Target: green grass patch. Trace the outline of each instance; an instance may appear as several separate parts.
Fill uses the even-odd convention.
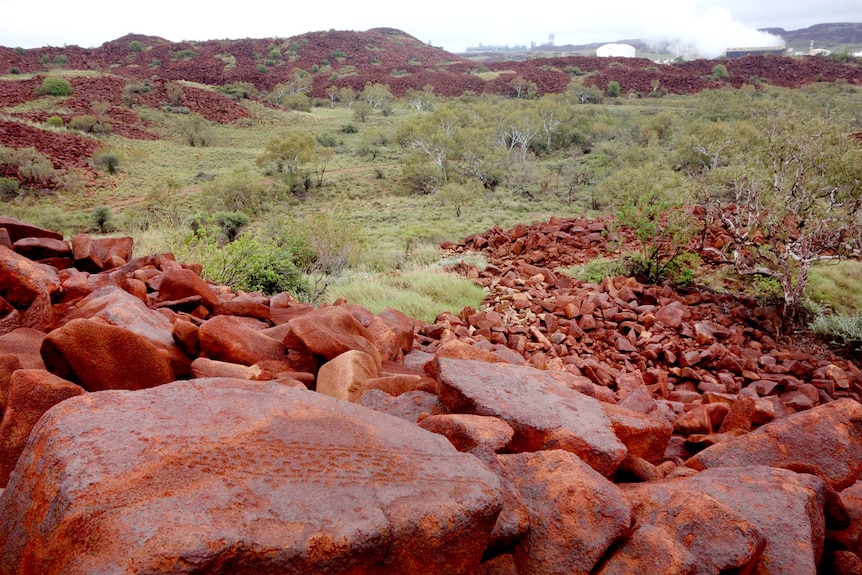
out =
[[[622,264],[618,259],[614,259],[603,257],[599,257],[584,264],[571,266],[566,268],[561,268],[558,270],[564,274],[588,283],[593,283],[598,284],[607,276],[615,277],[621,274],[622,270]]]
[[[862,268],[862,261],[854,260],[832,263],[822,263],[813,267],[810,274],[806,295],[819,304],[827,307],[837,314],[858,314],[862,313]]]
[[[422,269],[399,273],[375,274],[354,274],[328,287],[325,300],[331,302],[340,297],[344,297],[350,302],[362,305],[374,313],[379,313],[388,306],[395,308],[411,316],[426,322],[433,322],[437,315],[446,311],[458,312],[465,306],[479,307],[485,296],[484,289],[457,275]]]

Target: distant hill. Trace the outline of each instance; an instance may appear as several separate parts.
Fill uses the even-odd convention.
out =
[[[815,25],[802,29],[788,31],[782,28],[766,28],[761,31],[780,36],[785,40],[788,47],[792,47],[798,50],[807,49],[813,40],[816,48],[833,49],[841,49],[846,47],[855,46],[857,50],[862,49],[862,23],[824,23]]]

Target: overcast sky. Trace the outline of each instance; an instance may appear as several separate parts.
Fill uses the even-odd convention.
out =
[[[94,47],[129,33],[159,36],[172,41],[223,39],[289,37],[307,32],[332,29],[361,31],[377,27],[397,28],[421,40],[457,53],[477,44],[529,45],[545,43],[553,32],[556,44],[579,44],[627,39],[665,40],[696,47],[700,56],[718,56],[728,47],[775,45],[775,39],[759,35],[755,28],[780,27],[790,30],[827,22],[862,22],[861,0],[769,0],[654,0],[648,3],[641,0],[547,0],[540,2],[472,2],[468,0],[395,1],[327,0],[257,0],[250,2],[196,2],[192,0],[151,0],[123,3],[112,0],[0,0],[0,45],[10,47],[71,46]]]

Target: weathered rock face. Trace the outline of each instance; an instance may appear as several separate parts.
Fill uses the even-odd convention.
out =
[[[97,319],[76,319],[50,333],[43,342],[41,350],[42,357],[48,370],[63,378],[79,384],[89,391],[99,391],[111,389],[141,389],[168,383],[174,379],[167,354],[161,353],[152,343],[131,331],[111,325]]]
[[[157,573],[475,573],[500,508],[499,480],[470,455],[459,453],[443,438],[402,421],[313,393],[273,384],[230,380],[191,380],[139,392],[105,392],[63,402],[45,416],[0,500],[0,513],[8,527],[0,533],[0,562],[18,572],[93,574],[126,571]]]
[[[11,235],[0,218],[0,468],[12,480],[0,501],[0,573],[98,573],[119,571],[193,573],[476,573],[488,575],[539,573],[776,573],[855,572],[862,519],[857,479],[862,459],[862,371],[855,365],[780,337],[775,313],[728,296],[647,285],[620,276],[589,285],[559,273],[556,266],[582,263],[606,250],[610,236],[628,246],[632,237],[602,221],[560,220],[489,231],[455,247],[481,249],[491,263],[483,272],[461,265],[458,269],[490,290],[483,308],[442,314],[429,326],[390,309],[378,314],[342,301],[316,309],[283,294],[270,297],[233,291],[202,280],[200,264],[178,264],[170,254],[131,259],[131,242],[78,237],[68,258],[59,238],[29,236],[20,225]],[[155,388],[132,392],[107,391],[65,399],[84,392],[69,380],[91,390]],[[188,374],[242,379],[180,381]]]
[[[314,354],[327,359],[332,359],[347,351],[354,350],[363,351],[373,358],[379,371],[382,363],[380,355],[374,344],[373,339],[364,326],[346,309],[340,306],[333,306],[320,309],[317,313],[302,315],[293,319],[288,322],[293,336],[298,339]]]
[[[440,391],[440,399],[450,411],[497,417],[507,422],[516,431],[509,447],[514,451],[535,451],[541,449],[564,449],[577,455],[602,474],[611,476],[627,453],[625,446],[615,436],[612,424],[597,400],[562,386],[547,373],[530,368],[469,360],[438,358]]]
[[[146,339],[167,354],[175,377],[188,376],[190,360],[177,345],[172,334],[173,326],[167,317],[156,311],[150,309],[139,299],[116,286],[108,285],[95,291],[76,303],[59,316],[57,323],[61,326],[75,319],[101,318],[112,325],[126,329]]]
[[[513,554],[518,573],[571,575],[576,574],[588,575],[610,546],[627,535],[631,520],[630,506],[618,488],[571,453],[559,450],[499,456],[499,460],[508,476],[512,478],[527,507],[530,525],[528,532],[515,547]]]
[[[238,318],[231,316],[216,316],[204,323],[199,329],[198,336],[201,349],[208,357],[212,359],[246,365],[252,365],[263,360],[281,359],[285,352],[285,348],[282,343],[246,325]]]
[[[694,456],[685,464],[695,469],[703,469],[719,467],[737,467],[751,465],[768,465],[816,475],[822,478],[833,488],[839,491],[854,484],[862,468],[862,405],[852,399],[842,399],[765,425],[754,431],[731,440],[714,445]]]
[[[623,491],[631,504],[638,525],[657,527],[672,537],[676,544],[686,550],[700,573],[743,572],[750,571],[760,558],[766,544],[765,536],[755,524],[703,491],[690,489],[684,481],[668,481],[623,485]],[[649,561],[662,562],[661,556],[650,555]],[[662,547],[652,543],[659,554],[664,553]]]
[[[68,398],[85,393],[81,387],[40,369],[19,369],[13,373],[10,383],[7,404],[4,409],[2,421],[0,421],[0,486],[5,486],[9,476],[26,444],[32,429],[43,414],[52,406]]]
[[[709,495],[743,517],[763,533],[766,542],[755,572],[764,574],[815,575],[822,556],[825,532],[824,505],[825,485],[820,478],[806,474],[798,474],[788,470],[757,466],[750,467],[709,469],[680,481],[689,489],[698,490]]]

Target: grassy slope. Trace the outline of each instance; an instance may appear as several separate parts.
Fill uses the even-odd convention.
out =
[[[253,163],[269,140],[289,131],[301,130],[336,139],[339,149],[327,168],[324,185],[301,198],[293,197],[272,205],[259,219],[268,221],[305,216],[332,208],[363,232],[364,246],[354,283],[372,284],[367,273],[413,268],[431,263],[440,256],[432,247],[444,239],[459,239],[497,225],[507,228],[519,222],[545,221],[552,215],[571,215],[588,212],[591,198],[587,187],[580,188],[570,204],[563,199],[563,190],[555,190],[553,166],[573,160],[564,153],[531,160],[532,184],[544,179],[552,183],[548,191],[529,198],[504,187],[478,198],[457,217],[453,208],[442,203],[435,195],[413,195],[403,186],[399,164],[405,151],[391,142],[373,159],[356,153],[365,135],[372,130],[391,136],[402,120],[415,112],[397,103],[389,117],[375,112],[365,124],[358,122],[346,107],[314,107],[310,113],[273,110],[255,103],[246,103],[255,116],[250,125],[212,125],[212,147],[191,148],[172,135],[181,117],[153,110],[139,110],[151,130],[163,134],[163,141],[133,141],[116,136],[104,137],[105,149],[121,156],[120,174],[102,177],[102,188],[63,192],[48,198],[21,201],[5,207],[4,211],[40,223],[66,221],[68,233],[86,226],[88,214],[95,206],[106,205],[112,209],[115,221],[121,223],[140,208],[147,190],[170,178],[180,182],[179,199],[190,213],[198,210],[199,175],[219,176],[245,165],[258,172]],[[813,276],[810,295],[839,311],[862,310],[857,282],[862,264],[852,263],[838,271],[825,267]],[[664,110],[682,116],[692,104],[694,97],[669,96],[661,99],[615,100],[590,108],[605,114],[617,125]],[[385,276],[372,294],[364,295],[346,279],[333,284],[327,299],[343,295],[355,302],[364,297],[372,309],[394,299],[394,293],[412,289],[421,300],[422,280],[409,276],[414,285],[410,286],[404,277]],[[157,230],[151,230],[139,245],[151,250],[165,244]],[[450,306],[475,305],[482,294],[468,291],[464,299],[445,303]],[[359,133],[342,133],[342,126],[354,124]],[[433,305],[414,312],[427,317]],[[62,99],[49,104],[61,109]]]

